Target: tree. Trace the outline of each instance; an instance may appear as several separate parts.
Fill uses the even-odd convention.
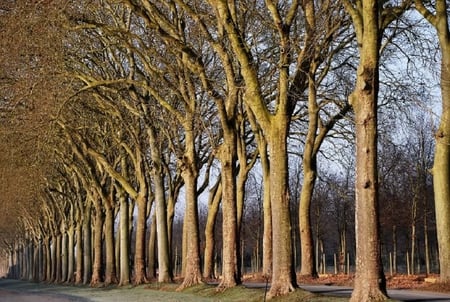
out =
[[[436,142],[435,147],[434,164],[432,169],[433,179],[436,214],[436,224],[438,237],[440,270],[440,282],[450,282],[450,189],[448,185],[450,181],[450,121],[450,52],[449,5],[447,0],[438,0],[432,5],[425,1],[417,0],[414,2],[416,8],[423,17],[436,29],[441,49],[441,82],[440,82],[442,102],[442,110],[440,124],[435,134],[435,138]]]
[[[304,47],[298,54],[295,73],[290,77],[291,71],[289,67],[292,62],[291,49],[298,47],[291,37],[300,9],[302,7],[307,29],[312,31],[314,14],[314,1],[304,1],[301,6],[297,0],[284,7],[278,6],[273,1],[266,1],[265,5],[270,14],[265,17],[273,23],[275,30],[270,33],[277,42],[275,49],[280,50],[272,54],[278,58],[278,62],[272,66],[278,75],[276,80],[278,84],[278,94],[273,100],[273,107],[277,109],[272,112],[264,99],[263,90],[268,88],[261,82],[259,76],[255,59],[250,51],[251,47],[244,38],[246,33],[239,25],[236,13],[238,6],[238,2],[210,1],[211,5],[216,8],[216,19],[225,32],[236,58],[240,65],[242,78],[245,84],[243,97],[246,104],[255,116],[267,140],[270,151],[270,188],[272,219],[277,224],[272,224],[273,253],[272,281],[269,296],[283,295],[293,290],[296,285],[295,274],[292,261],[291,226],[289,208],[287,155],[287,138],[291,115],[297,99],[306,88],[306,76],[311,58],[309,53],[312,41],[311,31],[306,30],[304,37]],[[292,77],[294,82],[289,82]]]
[[[314,247],[312,235],[310,212],[311,202],[313,195],[315,183],[317,176],[317,156],[326,137],[332,131],[335,124],[346,115],[350,108],[346,100],[338,100],[347,96],[336,94],[337,86],[329,97],[326,90],[333,90],[325,85],[328,77],[332,77],[330,69],[332,64],[341,51],[345,49],[352,40],[352,36],[347,31],[346,18],[343,14],[343,9],[340,3],[332,3],[328,1],[323,1],[315,13],[315,35],[314,40],[317,44],[317,48],[324,50],[316,53],[311,60],[308,76],[308,85],[307,110],[308,129],[306,134],[302,157],[303,180],[299,202],[299,222],[301,249],[301,275],[317,277],[314,262]],[[341,83],[342,79],[335,77],[334,81]],[[340,87],[344,92],[348,89]],[[333,97],[337,99],[330,102]],[[322,86],[324,91],[321,91]]]
[[[356,148],[356,174],[355,193],[356,197],[355,206],[356,249],[357,253],[355,287],[350,301],[378,301],[386,299],[386,286],[381,259],[381,254],[379,234],[377,151],[377,107],[379,84],[379,63],[381,44],[384,29],[406,9],[407,1],[400,7],[387,6],[385,9],[377,0],[359,0],[354,2],[343,0],[343,3],[353,22],[360,55],[355,88],[349,99],[355,114]]]

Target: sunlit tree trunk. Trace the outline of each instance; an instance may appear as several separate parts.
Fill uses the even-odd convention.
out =
[[[435,145],[434,164],[432,169],[436,219],[436,226],[439,250],[440,282],[450,282],[450,185],[449,187],[450,179],[450,42],[449,19],[448,11],[449,7],[448,1],[444,0],[439,0],[435,1],[433,11],[425,7],[424,2],[428,5],[428,1],[415,0],[415,4],[416,8],[432,26],[436,29],[441,49],[441,82],[442,110],[440,123],[435,135]]]
[[[220,203],[222,198],[221,180],[219,179],[218,181],[211,190],[209,199],[208,204],[208,212],[207,219],[205,227],[205,239],[204,260],[203,277],[206,279],[212,279],[216,278],[214,270],[215,238],[215,230],[217,214],[219,210]]]
[[[71,222],[73,223],[69,226],[67,233],[68,241],[68,254],[67,263],[67,277],[65,281],[69,283],[75,282],[74,281],[74,277],[75,269],[74,271],[75,257],[74,251],[75,249],[75,228],[73,224],[75,222]]]
[[[104,229],[105,245],[105,279],[104,281],[106,285],[113,283],[117,283],[116,268],[115,252],[114,235],[114,212],[113,208],[109,205],[107,205],[105,211],[105,225]],[[109,200],[108,203],[113,201]]]
[[[152,221],[150,228],[150,233],[148,243],[147,265],[147,276],[150,280],[156,278],[156,266],[157,238],[156,240],[157,234],[157,224],[156,217],[154,214],[151,219]]]
[[[130,282],[129,249],[130,242],[129,237],[129,212],[128,203],[124,192],[120,189],[118,189],[119,193],[119,200],[120,208],[119,212],[120,218],[119,224],[120,232],[120,258],[120,272],[119,285],[122,286],[128,285]]]
[[[147,130],[151,150],[152,166],[151,172],[154,185],[156,218],[158,250],[158,282],[168,282],[172,281],[172,276],[170,256],[168,231],[167,224],[166,198],[165,193],[163,174],[162,156],[158,144],[156,134],[154,128],[150,125]]]
[[[182,176],[184,180],[185,188],[185,199],[186,205],[184,222],[185,226],[185,231],[183,231],[183,236],[185,236],[186,244],[186,255],[184,259],[185,263],[185,271],[184,280],[178,289],[181,289],[202,283],[202,277],[200,267],[199,227],[198,220],[197,180],[198,176],[196,156],[195,153],[195,136],[192,125],[185,125],[185,151],[183,165]],[[193,122],[191,120],[188,124]]]
[[[95,209],[94,228],[93,248],[94,254],[93,252],[94,259],[93,257],[92,276],[90,282],[91,286],[95,286],[102,282],[102,273],[103,265],[102,267],[103,244],[103,228],[104,216],[103,209],[100,203],[100,201],[96,201]]]
[[[224,129],[224,143],[219,147],[218,156],[221,163],[222,200],[222,238],[223,242],[222,257],[222,279],[219,288],[229,288],[234,286],[240,282],[240,275],[238,265],[238,245],[239,237],[237,231],[237,211],[236,188],[236,136],[234,131],[229,129]]]
[[[78,220],[77,223],[75,230],[76,242],[75,258],[76,258],[75,280],[75,284],[79,284],[82,283],[83,277],[82,279],[83,273],[83,248],[82,227],[82,221]]]
[[[146,217],[147,205],[148,201],[145,193],[139,195],[136,201],[137,207],[136,229],[134,265],[134,273],[133,284],[140,284],[147,282],[145,270],[145,247],[146,225]]]
[[[295,270],[293,266],[292,241],[291,234],[291,226],[288,185],[287,146],[286,141],[289,117],[278,115],[272,127],[269,140],[271,153],[270,170],[270,189],[272,216],[272,237],[273,243],[272,250],[274,255],[273,259],[272,280],[270,292],[270,296],[274,296],[283,295],[290,291],[293,291],[296,284]]]
[[[379,81],[378,77],[380,41],[381,37],[379,29],[379,3],[375,0],[359,0],[355,7],[350,2],[345,1],[346,10],[351,14],[359,46],[360,58],[355,89],[349,100],[354,110],[355,116],[356,144],[356,184],[355,188],[356,198],[355,220],[356,240],[356,276],[351,301],[380,301],[386,299],[386,286],[381,259],[381,253],[379,233],[378,202],[377,151],[377,105]]]
[[[51,238],[50,253],[51,251],[51,272],[49,281],[52,282],[53,282],[57,281],[56,276],[57,278],[57,265],[56,252],[57,240],[57,236],[55,235],[54,234]],[[23,265],[19,266],[22,267],[22,266]]]
[[[60,281],[61,283],[62,263],[62,256],[61,258],[62,252],[62,248],[61,250],[62,244],[62,237],[63,235],[59,230],[55,241],[56,245],[55,250],[54,256],[55,255],[56,268],[55,277],[55,282],[59,283]]]
[[[301,268],[300,275],[317,277],[314,253],[314,247],[310,215],[311,204],[317,173],[317,163],[315,146],[316,144],[316,137],[318,129],[318,119],[319,109],[316,102],[315,83],[313,79],[310,79],[308,102],[309,121],[303,157],[303,181],[299,204],[299,220],[301,251]]]
[[[61,235],[61,277],[60,282],[65,282],[67,281],[68,271],[68,237],[66,232],[64,230]]]

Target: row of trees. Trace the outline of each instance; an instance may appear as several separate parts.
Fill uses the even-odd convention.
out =
[[[354,181],[356,258],[354,301],[380,300],[386,295],[381,259],[380,205],[383,201],[383,217],[396,214],[403,201],[397,191],[404,189],[403,197],[411,201],[411,250],[414,254],[420,215],[426,228],[430,219],[429,186],[430,144],[424,131],[417,139],[414,164],[399,160],[407,152],[397,150],[396,144],[378,144],[379,114],[389,116],[409,106],[401,101],[424,96],[424,85],[412,85],[399,77],[393,64],[417,57],[417,45],[409,42],[419,35],[424,25],[412,12],[412,1],[397,3],[373,1],[209,1],[116,1],[100,0],[57,3],[12,1],[5,4],[5,43],[10,52],[2,64],[12,73],[2,77],[2,119],[19,123],[12,128],[4,127],[4,137],[13,142],[4,147],[21,152],[3,152],[2,171],[14,190],[16,174],[25,180],[19,191],[30,195],[4,194],[10,217],[20,217],[21,231],[2,236],[11,259],[26,259],[10,265],[14,276],[73,282],[139,284],[157,276],[159,282],[173,281],[176,205],[182,212],[182,289],[213,276],[218,213],[221,217],[221,289],[241,283],[244,224],[250,221],[244,214],[249,205],[248,177],[260,173],[261,189],[256,191],[262,208],[261,237],[262,273],[271,278],[270,296],[283,295],[296,288],[293,248],[298,238],[301,244],[300,275],[317,277],[314,239],[319,243],[319,228],[312,229],[312,200],[320,200],[320,191],[314,193],[319,164],[330,164],[330,157],[343,161],[343,154],[338,148],[352,146],[355,138],[355,163],[343,167],[347,182],[338,208],[348,202],[348,189]],[[442,281],[448,281],[448,214],[447,169],[447,108],[444,104],[437,136],[433,173]],[[432,4],[415,1],[414,8],[437,29],[442,56],[441,81],[443,104],[450,96],[447,85],[448,4],[443,0]],[[345,254],[350,224],[344,215],[337,220],[341,253]],[[208,206],[203,240],[200,246],[199,205],[203,200]],[[380,154],[400,155],[395,162],[377,165],[379,145],[389,149]],[[289,173],[301,170],[301,184],[293,185]],[[31,143],[20,142],[17,129],[23,130]],[[392,223],[392,246],[396,250],[396,223]],[[21,20],[21,31],[15,34],[15,19]],[[404,172],[404,185],[392,180]],[[408,68],[408,80],[417,80]],[[298,219],[298,234],[291,231]],[[298,154],[302,161],[290,165]],[[390,137],[400,143],[400,134]],[[14,264],[20,265],[20,271],[14,271]],[[26,172],[32,166],[36,173]]]

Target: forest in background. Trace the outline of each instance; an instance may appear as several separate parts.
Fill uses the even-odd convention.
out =
[[[375,301],[385,294],[378,267],[394,273],[441,273],[442,283],[450,280],[450,242],[448,234],[450,207],[448,187],[449,151],[445,151],[448,130],[449,36],[448,18],[450,5],[447,0],[427,1],[231,1],[175,0],[171,1],[107,0],[85,1],[8,1],[0,4],[0,178],[2,272],[9,277],[40,281],[122,285],[152,282],[170,282],[181,276],[180,289],[219,277],[221,290],[240,284],[245,273],[257,273],[271,280],[270,296],[284,295],[296,287],[296,275],[315,277],[320,273],[356,273],[355,289],[368,282],[375,292],[354,290],[353,301]],[[373,259],[359,257],[369,254]]]

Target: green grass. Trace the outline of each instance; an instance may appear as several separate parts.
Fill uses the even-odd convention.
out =
[[[198,296],[211,298],[215,301],[252,302],[259,302],[264,301],[265,289],[246,288],[243,286],[239,286],[222,291],[217,290],[216,286],[208,285],[199,285],[184,290],[183,293],[190,293]],[[275,297],[269,301],[277,302],[284,301],[282,302],[307,301],[317,302],[334,301],[348,301],[348,298],[342,298],[318,295],[299,289],[283,297]]]

